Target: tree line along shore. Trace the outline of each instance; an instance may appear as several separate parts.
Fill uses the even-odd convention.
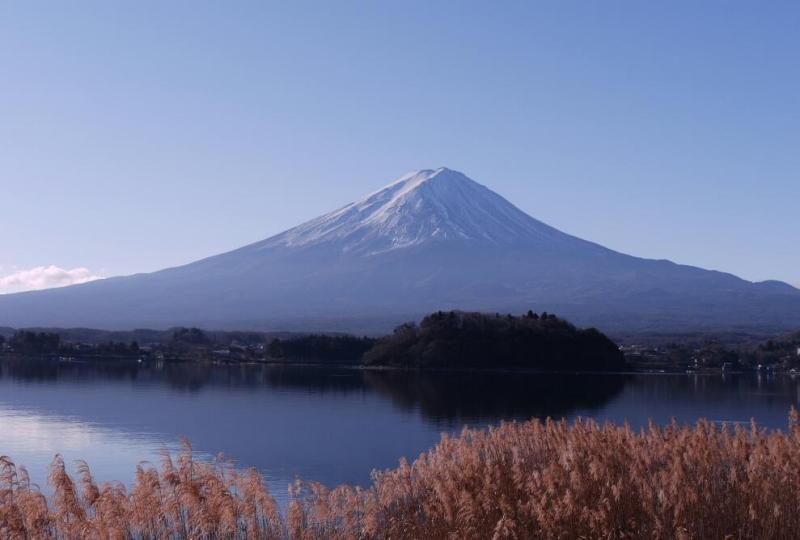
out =
[[[130,358],[142,360],[195,360],[254,361],[295,364],[313,363],[375,367],[449,369],[508,369],[557,370],[621,370],[627,367],[624,356],[611,340],[596,329],[580,329],[553,314],[529,312],[521,316],[452,311],[439,311],[426,316],[419,322],[400,325],[391,334],[381,337],[364,337],[320,334],[267,337],[245,333],[219,336],[196,328],[175,328],[165,342],[151,343],[102,341],[92,344],[63,340],[59,332],[24,330],[14,332],[2,345],[4,353],[37,356],[57,355],[62,359],[85,358]]]
[[[41,356],[66,360],[78,359],[158,361],[266,362],[280,364],[319,364],[373,367],[448,369],[516,369],[578,371],[616,371],[628,369],[654,371],[699,371],[718,370],[741,371],[800,371],[800,332],[766,338],[737,334],[728,336],[711,334],[627,336],[620,346],[596,329],[579,329],[554,314],[529,312],[521,316],[453,311],[439,311],[426,316],[419,322],[400,325],[390,335],[377,337],[342,334],[313,334],[213,331],[181,327],[163,331],[147,330],[116,332],[85,329],[22,329],[0,328],[0,356]]]

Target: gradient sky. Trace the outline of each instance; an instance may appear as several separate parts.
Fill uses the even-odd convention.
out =
[[[800,285],[800,4],[796,2],[396,2],[17,2],[0,2],[0,293],[23,281],[69,270],[85,277],[150,271],[183,263],[259,240],[356,199],[410,170],[449,166],[492,188],[535,217],[567,232],[627,253],[729,271],[753,280],[776,278]]]

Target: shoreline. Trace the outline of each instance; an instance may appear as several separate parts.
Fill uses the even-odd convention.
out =
[[[80,356],[30,355],[14,353],[0,354],[0,361],[34,359],[38,361],[48,361],[63,364],[100,364],[106,362],[127,363],[139,365],[166,364],[185,364],[227,366],[237,365],[248,366],[261,366],[277,368],[329,368],[345,370],[382,372],[387,371],[427,373],[486,373],[560,375],[732,375],[763,374],[800,375],[798,371],[791,369],[734,369],[712,368],[694,369],[642,367],[634,366],[624,370],[546,370],[527,368],[510,368],[496,367],[482,368],[438,367],[411,367],[304,361],[248,360],[204,359],[187,357],[156,359],[144,357],[134,358],[123,356]]]

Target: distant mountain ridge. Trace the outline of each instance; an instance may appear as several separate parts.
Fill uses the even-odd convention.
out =
[[[523,312],[529,309],[555,311],[580,325],[593,325],[605,330],[654,330],[743,328],[786,330],[800,327],[800,290],[778,281],[751,283],[730,274],[625,255],[562,232],[531,217],[488,188],[453,170],[443,168],[411,172],[360,200],[257,243],[179,267],[62,288],[0,296],[0,326],[80,326],[116,329],[193,325],[218,329],[386,331],[396,324],[438,309]]]

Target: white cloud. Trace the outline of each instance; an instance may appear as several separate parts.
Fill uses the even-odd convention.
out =
[[[94,275],[89,269],[81,267],[69,270],[51,265],[37,267],[26,270],[20,270],[5,276],[0,276],[0,294],[59,287],[88,282],[93,280],[102,279],[102,276]]]

